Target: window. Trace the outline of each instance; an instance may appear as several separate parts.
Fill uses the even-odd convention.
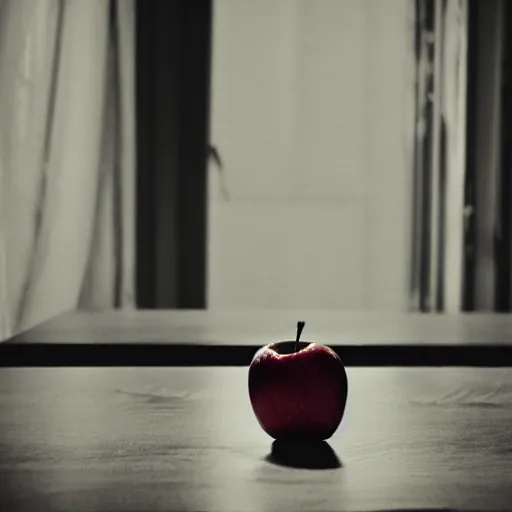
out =
[[[379,78],[389,73],[390,60],[383,57],[394,40],[383,37],[380,45],[371,45],[362,28],[374,19],[377,27],[395,27],[390,13],[408,5],[411,29],[412,81],[416,86],[413,112],[402,112],[411,124],[401,135],[411,148],[405,147],[400,166],[410,157],[410,180],[397,172],[394,179],[411,203],[411,221],[408,227],[405,208],[377,193],[387,184],[384,174],[372,173],[373,181],[360,182],[356,172],[341,184],[353,203],[361,200],[356,191],[373,197],[366,227],[351,227],[347,220],[356,220],[347,207],[335,222],[328,212],[295,236],[283,238],[286,222],[273,226],[280,247],[301,247],[305,254],[301,264],[316,264],[330,257],[332,269],[340,259],[337,249],[318,236],[315,226],[331,223],[329,230],[356,234],[345,245],[346,270],[319,281],[318,274],[302,275],[306,288],[316,286],[341,301],[333,307],[346,305],[329,287],[331,282],[358,282],[357,265],[363,266],[376,290],[361,285],[357,289],[355,307],[383,309],[392,289],[394,307],[431,311],[510,308],[510,278],[497,280],[495,275],[510,276],[510,223],[508,219],[509,157],[506,141],[510,116],[507,91],[510,5],[503,1],[388,0],[384,2],[323,1],[243,2],[224,0],[209,2],[138,0],[138,104],[139,148],[138,282],[140,307],[201,308],[217,304],[238,305],[237,290],[250,286],[238,277],[255,272],[258,293],[277,281],[264,282],[263,250],[255,265],[237,265],[224,256],[249,218],[231,214],[240,223],[227,239],[221,237],[211,218],[220,219],[232,205],[248,199],[238,185],[245,171],[251,178],[251,193],[269,189],[253,160],[258,148],[267,155],[261,160],[283,170],[288,165],[303,165],[312,172],[301,175],[307,191],[313,191],[320,203],[329,201],[314,179],[323,175],[324,189],[335,190],[340,184],[324,177],[328,165],[344,170],[357,168],[358,157],[370,154],[376,169],[386,152],[357,146],[357,125],[343,134],[342,159],[321,158],[319,150],[335,146],[336,139],[328,140],[336,120],[327,114],[337,109],[356,110],[355,102],[325,86],[321,95],[330,99],[324,106],[315,94],[323,82],[313,80],[325,71],[319,58],[322,47],[340,47],[325,57],[323,64],[351,61],[348,43],[365,47],[373,66],[360,85],[372,90],[374,116],[389,112],[392,104],[383,94]],[[228,115],[224,122],[250,154],[233,155],[234,136],[226,143],[219,119],[225,114],[214,110],[226,81],[215,74],[219,64],[225,73],[231,62],[243,62],[244,47],[250,52],[246,73],[278,102],[272,105],[247,95],[248,115],[241,112],[244,91],[238,90],[239,99],[230,98],[241,121],[258,127],[248,136],[246,123],[239,127]],[[233,277],[227,299],[214,295],[216,271],[222,266]],[[395,273],[382,265],[361,263],[361,253],[368,259],[381,251],[381,259],[391,261],[392,249],[400,260]],[[380,132],[374,127],[372,145],[396,143],[398,124]],[[282,127],[272,118],[265,132],[263,106],[289,110]],[[309,127],[302,121],[287,142],[294,151],[277,150],[276,133],[286,139],[297,116],[312,120]],[[255,76],[251,61],[263,69],[274,70],[281,78],[272,91],[262,75]],[[301,76],[303,102],[295,104],[286,92],[296,76]],[[324,138],[316,129],[322,108],[332,123]],[[399,222],[405,245],[402,253],[395,251],[401,241],[384,227]],[[242,252],[252,244],[269,244],[273,238],[254,237],[237,246]],[[277,193],[264,199],[270,213],[284,196]],[[229,58],[217,59],[221,47],[229,49],[229,38],[234,39]],[[286,191],[287,182],[277,176],[272,191]],[[276,276],[294,264],[286,257],[279,263]],[[276,286],[295,298],[289,279]],[[353,249],[362,240],[375,240],[362,251]],[[247,19],[261,24],[261,29],[248,31]],[[391,158],[381,164],[396,170],[398,160]],[[485,107],[490,100],[499,115],[492,117]],[[329,24],[346,23],[338,36]],[[351,11],[351,24],[343,14],[329,8]],[[287,29],[279,46],[273,38]],[[323,242],[328,249],[324,252],[312,250]],[[304,250],[306,232],[313,248]],[[285,52],[302,51],[287,61]],[[258,300],[249,299],[244,306],[258,306]],[[355,90],[355,66],[349,73]],[[368,183],[378,184],[370,195]],[[246,158],[247,166],[242,170],[239,164]],[[427,62],[434,69],[420,69]],[[325,306],[319,297],[317,307]],[[426,128],[426,137],[418,136]]]

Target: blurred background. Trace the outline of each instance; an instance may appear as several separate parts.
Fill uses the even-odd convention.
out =
[[[0,0],[0,340],[68,310],[117,308],[366,310],[439,312],[508,311],[512,308],[511,146],[510,141],[511,104],[512,4],[499,0]]]

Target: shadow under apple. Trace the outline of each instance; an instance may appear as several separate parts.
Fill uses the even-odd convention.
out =
[[[272,443],[271,452],[264,458],[267,462],[281,466],[304,469],[313,469],[318,470],[335,469],[343,467],[341,462],[333,448],[325,441],[305,442],[276,440]]]

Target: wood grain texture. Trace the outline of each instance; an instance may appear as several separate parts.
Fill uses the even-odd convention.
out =
[[[11,511],[193,511],[350,511],[411,509],[512,510],[512,369],[474,369],[348,368],[349,398],[346,418],[330,443],[343,465],[339,468],[319,470],[293,468],[266,461],[272,443],[254,419],[247,395],[247,368],[21,368],[0,370],[0,510]]]
[[[333,311],[170,311],[137,311],[70,312],[0,344],[0,366],[35,365],[178,365],[182,364],[203,365],[248,365],[255,351],[264,344],[279,340],[293,338],[297,320],[307,321],[303,338],[327,344],[338,352],[347,366],[432,365],[512,366],[512,314],[463,314],[459,315],[362,313]]]

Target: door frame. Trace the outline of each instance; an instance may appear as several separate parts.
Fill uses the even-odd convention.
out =
[[[137,307],[143,309],[203,309],[206,303],[207,189],[207,169],[210,99],[210,75],[212,16],[213,0],[136,0],[136,100],[137,134],[136,233],[136,297]]]

